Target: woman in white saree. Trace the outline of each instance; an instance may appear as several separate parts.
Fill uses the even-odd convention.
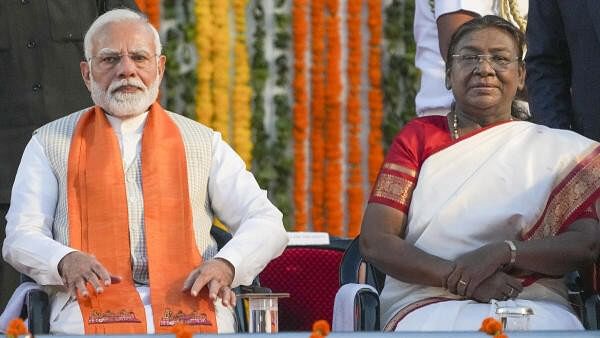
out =
[[[456,101],[453,111],[446,116],[432,116],[414,119],[398,134],[387,156],[369,200],[361,231],[360,246],[363,256],[388,275],[382,294],[382,321],[385,330],[477,330],[482,320],[493,314],[498,305],[518,305],[531,307],[535,313],[530,322],[531,329],[566,330],[583,329],[568,302],[562,277],[565,273],[592,265],[600,253],[600,232],[597,214],[597,201],[600,196],[600,148],[598,143],[569,131],[551,129],[511,118],[511,105],[516,92],[524,84],[523,34],[509,22],[494,16],[486,16],[467,23],[459,28],[452,39],[448,53],[447,86],[452,89]]]

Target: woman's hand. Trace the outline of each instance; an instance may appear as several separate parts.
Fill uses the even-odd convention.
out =
[[[506,243],[498,242],[485,245],[475,250],[462,255],[455,260],[455,265],[454,269],[448,276],[446,283],[447,289],[452,293],[471,298],[476,290],[484,280],[491,276],[510,260],[510,249]]]
[[[516,298],[523,289],[520,280],[513,277],[501,271],[498,271],[486,279],[481,282],[475,290],[470,298],[480,302],[486,303],[490,301],[490,299],[505,300],[511,298]]]

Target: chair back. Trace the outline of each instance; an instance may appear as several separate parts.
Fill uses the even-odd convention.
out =
[[[351,283],[366,284],[373,286],[379,294],[382,291],[385,280],[385,274],[380,271],[374,266],[366,261],[362,256],[359,249],[359,235],[349,244],[343,256],[340,268],[340,279],[339,284],[340,286]]]
[[[346,239],[336,239],[332,238],[329,245],[288,246],[279,257],[271,261],[259,275],[260,285],[269,288],[275,293],[282,292],[290,293],[290,298],[279,299],[279,331],[311,331],[313,323],[317,320],[324,319],[331,323],[333,315],[333,306],[336,293],[338,289],[340,265],[344,251],[351,240]]]

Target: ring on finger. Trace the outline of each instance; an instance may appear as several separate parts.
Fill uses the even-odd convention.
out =
[[[512,288],[511,286],[507,295],[509,299],[510,298],[511,298],[513,294],[514,290],[513,286]]]
[[[468,283],[462,280],[459,280],[458,283],[458,285],[464,285],[466,287]]]

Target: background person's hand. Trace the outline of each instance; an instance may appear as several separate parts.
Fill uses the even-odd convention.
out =
[[[209,296],[212,301],[221,298],[223,306],[233,306],[236,302],[236,296],[230,287],[234,277],[234,267],[227,261],[223,259],[218,258],[203,262],[201,266],[192,271],[184,283],[183,291],[190,290],[191,296],[197,296],[202,288],[207,287],[209,292]]]
[[[99,294],[103,292],[105,287],[109,286],[112,283],[118,283],[122,278],[115,276],[111,276],[107,269],[93,256],[79,251],[73,251],[63,257],[58,265],[58,271],[67,289],[74,295],[78,293],[83,297],[88,297],[89,293],[86,284],[90,283],[93,287],[96,293]]]
[[[452,293],[470,298],[472,297],[475,291],[484,280],[502,268],[505,263],[510,259],[510,249],[504,242],[499,242],[485,245],[477,249],[462,255],[455,260],[455,268],[448,276],[446,283],[447,289]]]
[[[483,281],[475,290],[471,298],[477,301],[486,303],[490,301],[490,299],[503,300],[511,298],[516,298],[523,289],[520,280],[509,275],[501,271],[498,271]]]

